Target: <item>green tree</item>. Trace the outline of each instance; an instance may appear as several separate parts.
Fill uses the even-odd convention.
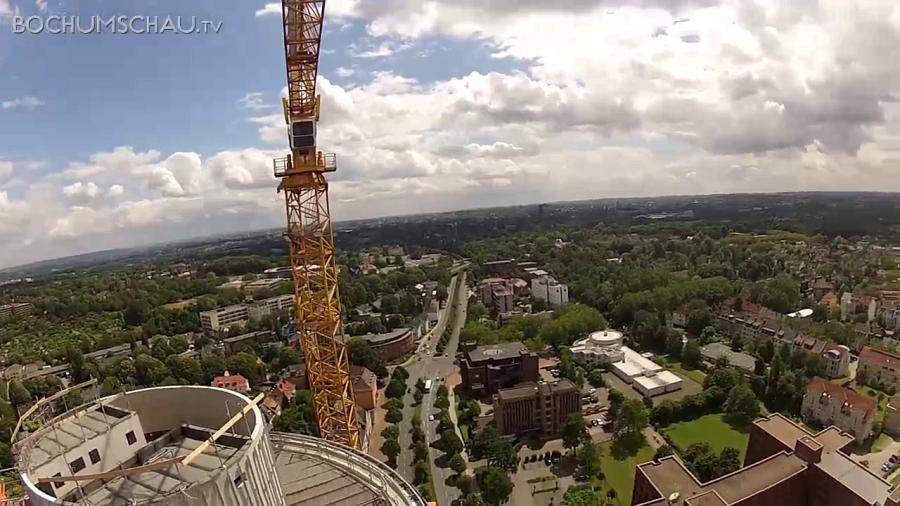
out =
[[[385,420],[390,423],[397,423],[401,421],[403,417],[401,409],[396,408],[396,406],[391,406],[387,411],[385,416]]]
[[[760,411],[759,402],[751,388],[744,383],[740,383],[732,388],[729,392],[725,407],[726,412],[737,417],[741,420],[747,422],[752,420],[759,416]]]
[[[350,364],[368,368],[380,378],[387,377],[388,372],[384,361],[380,354],[375,350],[371,346],[367,340],[363,338],[352,338],[347,343],[348,360]]]
[[[463,443],[456,433],[453,429],[448,429],[441,432],[439,444],[440,446],[447,455],[455,455],[460,453],[464,447]]]
[[[484,502],[480,495],[476,494],[470,494],[466,495],[461,504],[463,506],[483,506]],[[463,476],[467,479],[468,477]]]
[[[509,497],[512,491],[513,485],[506,471],[496,467],[488,466],[481,472],[478,478],[479,487],[483,500],[490,505],[498,506],[504,503]]]
[[[654,460],[658,460],[660,459],[674,454],[672,447],[667,444],[664,444],[657,448],[654,454]]]
[[[601,495],[599,491],[589,486],[576,486],[568,489],[563,497],[562,506],[602,506],[608,504],[607,499]]]
[[[741,468],[740,453],[738,449],[731,447],[725,447],[720,454],[718,461],[718,468],[716,472],[719,477],[737,470]]]
[[[14,381],[9,384],[9,400],[15,407],[26,403],[31,400],[31,393],[25,388],[21,382],[17,381]]]
[[[258,358],[250,353],[244,352],[240,352],[235,355],[227,358],[226,363],[228,370],[233,374],[239,374],[247,378],[251,385],[258,385],[262,378],[264,372],[263,368],[258,362]]]
[[[84,365],[85,361],[83,354],[80,350],[70,343],[66,345],[65,351],[66,353],[66,359],[70,367],[72,378],[75,382],[82,382],[88,379],[85,373]]]
[[[429,482],[430,468],[428,463],[424,460],[417,460],[414,465],[414,484],[421,484]]]
[[[571,413],[564,423],[561,429],[563,443],[564,447],[570,449],[574,452],[577,447],[590,440],[584,420],[580,413]]]
[[[394,377],[389,383],[385,391],[385,395],[390,398],[400,398],[405,394],[406,388],[405,382],[401,378]]]
[[[389,425],[382,430],[381,434],[383,438],[388,439],[399,439],[399,429],[397,425]]]
[[[291,401],[290,406],[282,411],[281,415],[274,419],[273,424],[273,428],[277,431],[287,432],[318,436],[318,428],[315,422],[314,408],[312,396],[310,390],[297,390]]]
[[[600,446],[591,442],[587,442],[576,450],[576,460],[578,465],[584,474],[590,477],[595,477],[601,470],[601,466],[602,454]]]
[[[123,318],[126,324],[130,326],[142,326],[147,320],[150,313],[150,307],[148,303],[142,300],[131,300],[128,303],[123,314]]]
[[[467,464],[464,457],[461,454],[457,453],[450,458],[449,465],[452,470],[458,474],[462,474],[466,470]]]
[[[119,379],[115,376],[106,376],[101,385],[101,395],[104,396],[112,395],[121,392],[122,388],[122,385]]]
[[[700,347],[695,339],[689,339],[685,345],[682,352],[682,360],[685,366],[691,369],[695,369],[700,366],[700,362],[702,357]]]
[[[649,424],[649,416],[646,408],[641,401],[634,399],[624,399],[620,405],[615,419],[614,430],[614,437],[618,440],[624,440],[633,441],[642,437],[642,432]]]
[[[396,460],[399,455],[401,451],[400,445],[397,439],[386,439],[382,446],[382,451],[389,460],[392,465],[396,465]]]

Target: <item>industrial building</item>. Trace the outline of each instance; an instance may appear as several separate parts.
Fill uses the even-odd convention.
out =
[[[497,429],[501,435],[511,435],[535,434],[546,438],[558,436],[569,415],[573,413],[581,414],[580,394],[578,388],[566,378],[552,383],[542,381],[537,383],[524,383],[512,388],[499,390],[493,397],[494,421]]]
[[[345,446],[313,437],[269,432],[267,423],[256,404],[243,395],[223,389],[193,386],[173,386],[144,389],[111,396],[56,417],[32,434],[20,433],[14,448],[27,502],[39,506],[55,504],[133,505],[150,504],[209,506],[330,504],[361,505],[377,504],[425,506],[425,500],[392,469],[364,454]]]
[[[464,387],[476,397],[491,396],[503,388],[511,387],[524,382],[537,382],[539,377],[538,367],[539,359],[536,353],[529,351],[522,342],[509,342],[493,345],[475,347],[461,344],[464,354],[460,364],[462,383]]]
[[[776,413],[752,423],[744,467],[734,472],[702,484],[677,456],[673,455],[639,465],[635,471],[632,505],[645,506],[769,506],[773,505],[808,506],[900,506],[900,489],[891,491],[891,484],[849,457],[847,450],[855,438],[833,426],[814,434],[782,415]]]

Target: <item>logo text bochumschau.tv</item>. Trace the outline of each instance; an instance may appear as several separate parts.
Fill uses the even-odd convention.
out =
[[[49,16],[12,16],[12,30],[14,34],[145,34],[218,34],[222,26],[222,21],[202,20],[194,16],[185,17],[179,16],[145,16],[141,15],[129,16],[122,15],[105,17],[101,16],[69,16],[51,15]]]

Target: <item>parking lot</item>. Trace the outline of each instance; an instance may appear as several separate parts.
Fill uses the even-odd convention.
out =
[[[853,459],[868,467],[872,472],[879,476],[884,476],[888,473],[895,474],[900,472],[900,465],[895,464],[891,471],[886,471],[881,467],[893,456],[899,456],[895,460],[900,461],[900,441],[895,440],[879,451],[861,455],[853,455]]]

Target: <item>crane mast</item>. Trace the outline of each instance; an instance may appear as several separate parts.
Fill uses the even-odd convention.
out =
[[[309,386],[314,401],[316,421],[321,436],[327,440],[341,443],[359,449],[360,441],[355,402],[353,396],[342,321],[327,184],[325,173],[336,171],[336,156],[316,151],[316,128],[319,117],[319,98],[316,94],[316,80],[324,16],[325,0],[282,0],[284,46],[287,70],[288,92],[283,104],[292,154],[274,161],[275,176],[281,179],[278,189],[285,194],[287,225],[286,236],[288,243],[293,276],[297,328],[306,362]]]

